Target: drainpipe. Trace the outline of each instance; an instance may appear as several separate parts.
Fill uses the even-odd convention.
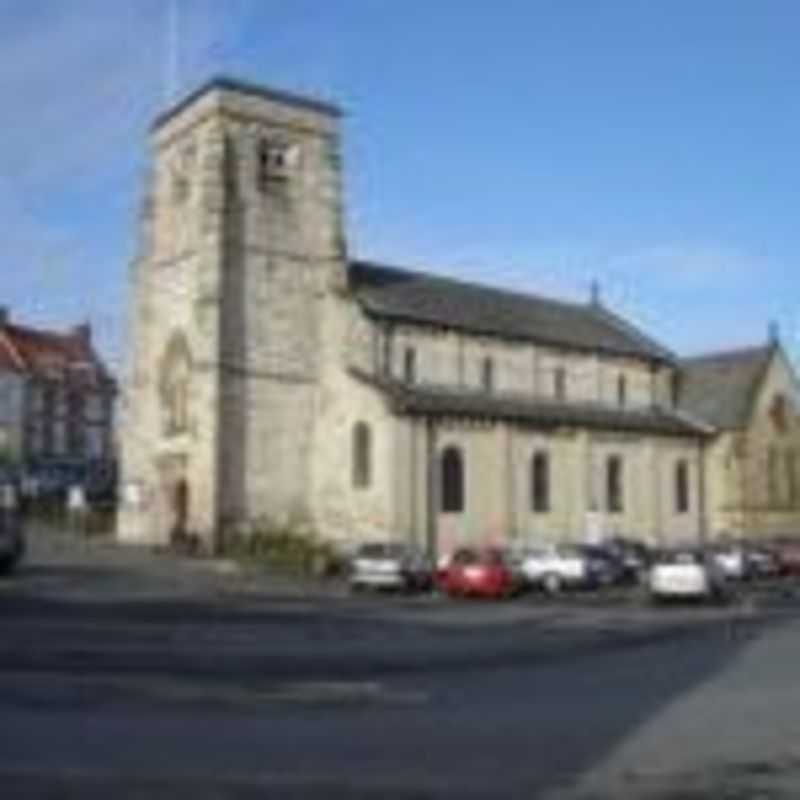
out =
[[[434,419],[426,416],[425,423],[427,488],[426,495],[426,544],[427,554],[435,569],[438,564],[437,507],[438,500],[436,488],[437,482],[436,435]]]

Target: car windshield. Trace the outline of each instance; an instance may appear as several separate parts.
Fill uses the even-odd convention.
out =
[[[692,550],[678,550],[674,551],[665,551],[660,554],[657,560],[657,563],[673,565],[684,565],[699,564],[703,562],[703,558],[702,553]]]
[[[407,548],[403,545],[399,543],[374,543],[363,545],[358,552],[358,557],[372,559],[396,559],[404,557],[407,553]]]

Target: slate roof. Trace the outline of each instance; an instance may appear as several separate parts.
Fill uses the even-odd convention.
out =
[[[28,374],[44,376],[62,376],[72,369],[71,378],[95,385],[101,384],[114,385],[114,380],[107,371],[88,338],[77,331],[62,333],[9,323],[0,326],[0,367]]]
[[[699,356],[682,362],[680,381],[679,406],[687,412],[719,428],[725,429],[740,428],[747,424],[757,390],[770,362],[775,349],[774,345],[761,346]]]
[[[600,304],[583,304],[571,303],[474,284],[439,276],[356,260],[350,264],[350,285],[365,311],[372,316],[394,321],[433,325],[511,339],[674,363],[677,359],[670,351]]]
[[[208,92],[217,89],[247,94],[299,108],[326,114],[330,116],[339,117],[342,113],[339,107],[329,102],[283,90],[276,89],[227,76],[221,75],[212,78],[158,115],[152,125],[152,130],[156,130]]]
[[[389,399],[394,412],[430,416],[456,416],[501,419],[527,423],[548,428],[567,426],[578,426],[598,429],[697,437],[711,432],[707,427],[682,414],[659,408],[639,409],[619,409],[596,403],[558,403],[522,395],[496,394],[464,389],[453,389],[421,384],[410,385],[390,378],[378,377],[359,370],[350,370],[356,377],[384,391]]]

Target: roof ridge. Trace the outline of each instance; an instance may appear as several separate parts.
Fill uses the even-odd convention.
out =
[[[589,304],[588,308],[595,314],[601,314],[608,321],[620,329],[625,333],[632,336],[648,347],[658,349],[667,357],[673,361],[677,361],[676,355],[662,344],[645,333],[636,325],[601,303]]]
[[[728,349],[708,352],[682,358],[681,361],[684,364],[724,359],[732,359],[758,355],[770,355],[774,345],[768,344],[751,345]]]
[[[75,333],[72,331],[60,331],[46,328],[42,328],[29,325],[23,325],[15,322],[9,323],[5,326],[8,331],[12,332],[18,332],[24,335],[40,336],[46,338],[65,340],[70,340],[75,339]]]

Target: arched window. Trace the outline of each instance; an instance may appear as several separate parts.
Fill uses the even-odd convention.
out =
[[[353,429],[352,454],[352,464],[353,470],[352,479],[354,488],[366,488],[370,486],[372,478],[372,439],[370,427],[365,422],[357,422]]]
[[[404,378],[407,383],[412,384],[416,382],[416,350],[412,347],[406,347],[404,355]]]
[[[271,140],[263,138],[258,141],[256,154],[257,168],[257,185],[260,191],[264,192],[277,181],[282,182],[289,178],[290,167],[295,158],[296,148],[291,147],[287,142]]]
[[[625,407],[627,400],[627,381],[625,375],[619,375],[617,382],[617,399],[619,407]]]
[[[161,363],[160,376],[160,385],[165,434],[170,435],[184,433],[189,429],[190,417],[190,395],[192,368],[192,357],[186,338],[182,333],[176,332],[170,339]]]
[[[489,356],[483,359],[482,370],[482,384],[484,391],[489,392],[493,391],[494,387],[494,365],[493,361]]]
[[[531,510],[538,513],[544,513],[550,511],[550,470],[549,457],[547,453],[542,451],[534,452],[531,462]]]
[[[778,469],[779,471],[778,456],[778,451],[774,446],[770,446],[767,451],[767,501],[769,506],[773,508],[777,507],[780,502]]]
[[[621,457],[617,455],[608,456],[606,467],[606,504],[608,512],[622,512],[624,507],[623,486],[623,463]]]
[[[690,507],[689,473],[688,464],[684,459],[677,462],[675,469],[675,507],[677,513],[685,513],[689,511]]]
[[[446,512],[462,512],[464,508],[464,473],[463,460],[460,449],[454,447],[449,447],[442,453],[441,466],[441,511]]]
[[[565,400],[567,392],[566,381],[566,370],[562,367],[556,367],[554,374],[554,395],[557,400]]]

